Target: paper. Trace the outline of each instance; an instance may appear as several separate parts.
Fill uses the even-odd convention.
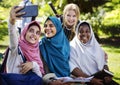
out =
[[[104,68],[104,72],[108,73],[109,75],[113,76],[113,73],[105,69]]]
[[[90,81],[93,77],[94,76],[86,78],[80,77],[75,78],[69,77],[61,77],[56,79],[62,79],[64,83],[65,82],[90,82]]]

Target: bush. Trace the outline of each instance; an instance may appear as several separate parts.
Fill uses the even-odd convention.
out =
[[[7,28],[7,22],[3,21],[5,22],[0,22],[0,40],[3,40],[3,37],[7,35],[8,35],[8,28],[7,30],[8,26]]]
[[[102,29],[102,30],[104,33],[113,37],[118,36],[120,36],[120,24],[116,25],[115,24],[111,25],[104,25]]]
[[[112,36],[120,36],[120,11],[119,13],[120,9],[115,9],[117,10],[114,10],[110,12],[106,13],[106,15],[105,15],[103,20],[102,23],[102,29],[101,30],[105,33]]]

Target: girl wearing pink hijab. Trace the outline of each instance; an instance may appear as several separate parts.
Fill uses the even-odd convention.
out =
[[[22,13],[15,13],[21,9],[21,7],[19,8],[12,8],[11,12],[10,10],[10,15],[8,28],[10,40],[10,44],[9,46],[10,50],[8,56],[6,69],[7,73],[19,73],[24,74],[28,72],[30,70],[31,70],[37,74],[38,76],[42,77],[42,74],[44,74],[43,65],[40,55],[39,46],[39,39],[41,32],[41,28],[37,21],[33,21],[31,22],[27,25],[26,25],[18,39],[17,34],[15,27],[15,22],[18,17],[16,16],[24,14]],[[26,62],[24,63],[22,58],[22,54],[26,60]],[[20,51],[21,53],[18,52]]]

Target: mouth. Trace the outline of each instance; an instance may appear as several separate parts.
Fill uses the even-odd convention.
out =
[[[52,31],[50,30],[48,30],[44,32],[48,35],[52,34]]]
[[[34,37],[30,37],[31,40],[34,41],[37,39]]]

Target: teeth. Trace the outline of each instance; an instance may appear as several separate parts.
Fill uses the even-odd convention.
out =
[[[85,37],[83,37],[83,39],[88,39]]]

